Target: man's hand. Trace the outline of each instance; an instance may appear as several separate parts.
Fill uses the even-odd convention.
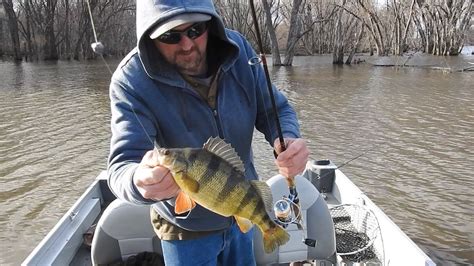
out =
[[[274,142],[274,148],[278,156],[275,162],[279,169],[279,173],[285,177],[292,178],[304,171],[309,155],[309,151],[306,145],[306,140],[299,138],[296,139],[292,138],[286,138],[284,139],[286,150],[282,152],[280,142],[278,138]]]
[[[154,155],[154,151],[148,151],[144,156],[134,174],[133,181],[138,190],[145,199],[162,200],[171,198],[177,195],[180,189],[175,182],[171,174],[169,169],[159,165]]]

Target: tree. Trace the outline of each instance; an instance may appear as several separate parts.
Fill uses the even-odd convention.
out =
[[[56,14],[57,0],[46,0],[43,7],[45,12],[41,12],[45,15],[43,22],[44,21],[43,27],[44,31],[43,33],[45,37],[44,52],[44,60],[55,60],[59,59],[56,39],[55,24]]]
[[[14,53],[13,56],[14,60],[20,61],[22,60],[19,33],[16,14],[13,8],[13,5],[12,0],[2,0],[2,3],[6,14],[8,19],[8,25]]]
[[[403,9],[403,4],[402,6],[403,1],[399,1],[393,0],[392,4],[393,8],[392,7],[395,25],[394,28],[394,37],[395,35],[393,46],[393,54],[398,55],[402,55],[405,51],[407,46],[406,42],[412,20],[413,20],[414,8],[416,0],[411,0],[410,8],[407,11]],[[408,18],[405,17],[408,12]]]
[[[296,45],[298,41],[301,37],[300,33],[301,25],[298,20],[299,12],[303,0],[293,0],[290,16],[290,23],[288,33],[288,37],[287,41],[285,59],[283,65],[288,66],[292,65],[293,60],[295,53]]]
[[[343,63],[344,57],[349,56],[346,62],[350,62],[357,51],[375,51],[380,56],[392,54],[401,55],[410,50],[419,50],[436,55],[457,55],[463,47],[472,23],[473,0],[353,0],[254,0],[256,5],[257,18],[261,29],[264,52],[273,54],[273,65],[292,65],[294,56],[298,54],[310,55],[314,54],[333,53],[335,63]],[[105,55],[121,56],[129,52],[136,44],[135,15],[135,0],[1,0],[6,16],[2,26],[10,38],[0,38],[2,48],[11,47],[3,52],[16,60],[59,59],[92,59],[96,57],[90,46],[95,40],[91,18],[94,22],[97,38],[106,46]],[[216,9],[221,16],[225,26],[239,31],[256,47],[256,35],[250,13],[249,0],[214,0]],[[89,14],[86,3],[90,3],[92,16]]]
[[[336,12],[335,20],[336,26],[334,32],[334,38],[333,59],[333,64],[343,64],[344,60],[344,34],[342,22],[342,18],[344,13],[343,8],[339,8]],[[344,7],[346,2],[346,0],[342,0],[342,2],[341,6]]]
[[[385,33],[387,32],[385,25],[377,13],[374,8],[374,3],[364,0],[357,0],[357,4],[360,9],[362,16],[358,17],[363,23],[367,27],[371,37],[375,44],[378,56],[384,56],[388,54],[388,51],[386,45],[386,39],[387,37]]]
[[[272,54],[272,59],[273,63],[271,63],[275,66],[281,65],[281,60],[279,47],[275,29],[276,29],[276,26],[274,26],[272,18],[272,14],[270,6],[267,1],[268,0],[262,0],[262,3],[265,16],[265,22],[266,28],[270,37]]]
[[[422,39],[422,43],[423,49],[426,53],[430,53],[436,55],[455,55],[459,54],[463,46],[466,33],[470,26],[472,14],[472,8],[473,4],[472,0],[461,0],[457,1],[445,0],[416,0],[416,4],[418,15],[415,19],[415,23],[418,32]]]
[[[364,35],[364,26],[361,24],[360,24],[358,33],[356,39],[351,43],[350,52],[348,57],[346,60],[345,64],[351,64],[354,56],[359,47],[360,42],[362,39]]]

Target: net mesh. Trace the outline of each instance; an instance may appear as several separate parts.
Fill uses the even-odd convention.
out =
[[[346,261],[357,262],[378,260],[383,261],[383,258],[380,258],[380,252],[375,249],[373,244],[375,240],[380,238],[380,231],[378,222],[374,213],[363,206],[350,204],[343,204],[330,209],[331,214],[334,224],[336,236],[336,249],[338,254]]]

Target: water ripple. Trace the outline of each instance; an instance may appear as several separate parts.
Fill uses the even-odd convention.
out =
[[[474,201],[472,197],[474,162],[474,106],[473,75],[469,73],[442,75],[438,72],[412,68],[394,70],[390,68],[372,68],[363,65],[355,67],[332,67],[330,57],[297,58],[294,68],[271,68],[273,82],[290,98],[300,118],[302,134],[308,141],[312,159],[330,159],[339,165],[363,153],[364,155],[341,169],[371,198],[425,251],[440,265],[472,264]],[[0,76],[3,83],[0,87],[0,188],[0,243],[6,243],[0,251],[0,264],[18,265],[34,247],[54,225],[101,170],[105,169],[109,142],[108,71],[99,63],[59,62],[61,63],[18,64],[0,63]],[[261,177],[265,179],[277,173],[270,148],[261,135],[255,134],[255,164]]]

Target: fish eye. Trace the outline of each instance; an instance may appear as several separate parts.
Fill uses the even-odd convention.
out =
[[[159,150],[159,154],[162,155],[169,155],[170,153],[170,151],[169,150],[164,148],[160,148]]]

